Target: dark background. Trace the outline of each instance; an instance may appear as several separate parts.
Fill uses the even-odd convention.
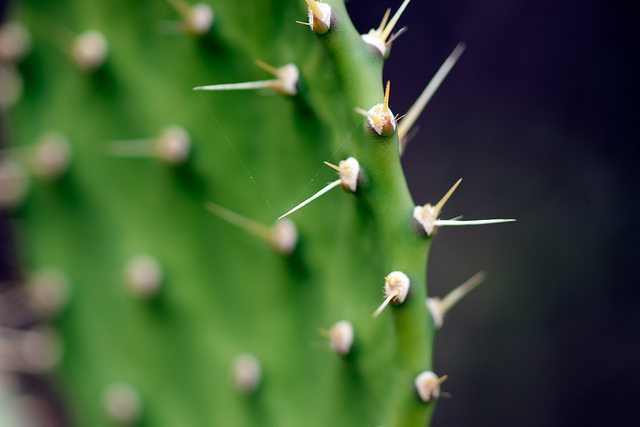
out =
[[[404,114],[457,43],[465,40],[468,48],[418,121],[420,131],[407,148],[403,162],[416,203],[436,202],[460,176],[464,181],[444,209],[444,218],[465,214],[465,218],[518,218],[515,224],[442,229],[433,246],[429,264],[430,295],[441,296],[480,270],[488,271],[488,280],[452,310],[436,340],[435,372],[450,375],[442,389],[452,395],[439,401],[433,426],[636,426],[640,384],[640,268],[635,262],[640,253],[635,234],[640,213],[638,147],[640,131],[639,96],[640,12],[638,2],[552,0],[413,1],[398,24],[409,28],[394,45],[385,69],[385,78],[392,81],[391,106],[395,114]],[[397,10],[401,0],[378,1],[351,0],[347,5],[356,27],[363,33],[377,26],[387,6]],[[14,255],[9,249],[6,221],[0,225],[0,269],[3,281],[11,277]]]
[[[413,1],[398,24],[409,28],[394,44],[385,69],[385,79],[391,80],[391,109],[403,115],[459,41],[466,41],[467,49],[419,119],[420,131],[408,146],[402,161],[416,203],[437,202],[459,177],[464,180],[443,211],[445,219],[464,214],[466,219],[489,218],[518,218],[514,224],[442,229],[433,244],[429,265],[430,295],[441,296],[480,270],[488,271],[488,280],[451,311],[436,341],[435,372],[450,375],[441,388],[452,396],[439,401],[433,426],[637,426],[640,397],[640,272],[637,218],[640,214],[639,100],[640,8],[639,2],[563,0]],[[369,2],[354,0],[347,3],[354,23],[361,33],[377,26],[387,6],[394,12],[402,1]]]

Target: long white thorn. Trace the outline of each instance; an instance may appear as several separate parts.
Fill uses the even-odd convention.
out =
[[[460,178],[451,188],[445,195],[436,205],[434,208],[434,213],[435,211],[436,216],[440,213],[445,204],[459,185],[462,180],[462,178]]]
[[[373,114],[368,111],[363,109],[364,108],[356,107],[355,106],[354,111],[357,113],[362,115],[363,116],[375,121],[379,121],[379,118]]]
[[[273,85],[278,83],[278,80],[267,80],[263,81],[259,81],[238,83],[224,84],[201,86],[193,88],[193,90],[209,90],[213,91],[230,90],[244,90],[262,88],[271,88]]]
[[[391,19],[385,28],[380,37],[381,41],[384,42],[390,34],[402,14],[410,1],[411,0],[405,0],[401,6]]]
[[[204,205],[208,211],[216,215],[230,223],[250,233],[271,243],[273,239],[273,233],[270,228],[262,224],[252,220],[212,202],[208,202]]]
[[[409,110],[398,126],[398,137],[403,140],[420,115],[430,100],[450,71],[456,63],[464,51],[466,47],[465,43],[460,42],[441,66],[418,98]]]
[[[497,219],[475,220],[441,220],[439,219],[435,221],[435,225],[439,227],[444,226],[458,226],[475,225],[494,224],[498,223],[513,222],[517,219]]]
[[[377,318],[382,311],[383,311],[393,298],[394,298],[400,294],[400,291],[395,290],[397,291],[392,292],[384,301],[375,311],[372,315],[372,317]]]
[[[322,11],[316,2],[317,1],[311,0],[305,0],[309,8],[318,19],[323,19],[324,17]]]
[[[459,301],[477,286],[485,280],[487,274],[483,271],[480,271],[468,280],[451,291],[440,301],[439,307],[442,317]]]
[[[322,189],[309,198],[298,205],[289,211],[278,218],[279,220],[287,216],[301,208],[315,199],[319,197],[333,188],[341,184],[342,180],[343,179],[339,179],[335,181],[330,183]]]
[[[376,31],[378,34],[382,34],[383,31],[387,23],[389,16],[390,16],[391,8],[388,8],[385,13],[381,22],[380,25]]]
[[[325,162],[323,163],[332,168],[340,173],[345,173],[345,169],[335,165],[328,162],[324,161]]]

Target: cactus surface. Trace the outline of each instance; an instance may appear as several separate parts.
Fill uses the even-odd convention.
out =
[[[207,27],[207,12],[177,0],[91,2],[75,0],[55,2],[28,0],[16,7],[15,15],[30,31],[32,50],[17,66],[24,82],[23,95],[11,111],[16,158],[28,175],[26,195],[11,208],[19,221],[28,281],[34,283],[37,272],[48,271],[65,290],[60,302],[46,313],[34,306],[33,312],[54,327],[63,351],[51,371],[77,425],[202,426],[206,425],[315,426],[421,426],[429,423],[442,379],[430,372],[436,325],[427,305],[426,267],[429,248],[439,226],[461,224],[437,219],[443,204],[416,206],[408,190],[400,162],[400,143],[393,113],[393,91],[385,93],[382,74],[385,53],[363,39],[351,23],[342,0],[326,0],[332,15],[325,23],[301,0],[210,1],[213,24]],[[192,91],[194,87],[266,80],[257,91]],[[282,220],[277,218],[322,188],[328,180],[343,185]],[[347,159],[353,157],[359,168],[347,180]],[[45,160],[35,155],[42,146],[50,147]],[[311,17],[311,27],[294,23]],[[340,182],[336,172],[322,161],[338,165]]]

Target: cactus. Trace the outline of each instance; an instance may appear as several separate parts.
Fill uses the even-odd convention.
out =
[[[382,68],[396,35],[391,32],[410,0],[363,37],[352,25],[342,1],[287,0],[236,2],[213,1],[194,6],[183,1],[41,2],[25,1],[14,13],[30,34],[32,49],[24,59],[13,58],[24,81],[22,96],[11,109],[13,149],[4,157],[2,185],[14,192],[4,202],[21,222],[20,241],[24,248],[25,294],[36,323],[50,324],[50,329],[33,331],[47,346],[36,362],[17,363],[15,371],[50,372],[77,425],[108,425],[413,426],[429,424],[444,375],[436,375],[431,364],[435,332],[447,310],[481,279],[477,278],[442,300],[427,298],[426,269],[429,247],[440,226],[502,222],[507,220],[468,221],[439,219],[442,208],[459,183],[438,203],[416,206],[409,192],[399,159],[412,123],[463,49],[457,48],[399,128],[392,112],[393,92],[382,81]],[[291,209],[314,194],[323,196],[299,210]]]

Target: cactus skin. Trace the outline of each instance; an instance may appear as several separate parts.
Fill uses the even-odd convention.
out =
[[[413,203],[399,161],[397,132],[387,138],[372,134],[353,107],[369,108],[383,100],[382,58],[363,42],[350,21],[342,1],[327,0],[337,17],[332,29],[320,37],[293,21],[306,19],[307,5],[297,0],[236,2],[210,1],[215,17],[211,32],[199,38],[183,34],[169,35],[158,32],[159,23],[178,17],[165,1],[49,2],[31,0],[21,3],[17,16],[32,32],[34,50],[19,66],[25,81],[24,95],[11,114],[16,145],[29,145],[48,129],[62,132],[71,143],[74,158],[66,174],[54,182],[32,179],[30,193],[14,215],[25,223],[21,231],[27,271],[52,266],[66,273],[71,284],[70,301],[53,323],[64,341],[64,356],[53,374],[78,425],[111,426],[100,397],[111,383],[128,383],[140,395],[141,413],[136,425],[419,426],[428,424],[435,404],[420,402],[413,387],[414,378],[431,367],[434,327],[426,306],[426,261],[432,237],[422,236],[412,224]],[[280,214],[336,176],[322,161],[335,163],[350,156],[358,158],[366,180],[353,195],[334,190],[290,217],[298,228],[299,244],[290,257],[282,256],[269,245],[204,210],[208,200],[258,222],[271,226]],[[193,151],[185,165],[171,166],[153,158],[121,158],[107,155],[109,141],[153,137],[170,125],[181,125],[191,135]],[[295,97],[263,96],[255,92],[192,92],[193,86],[271,78],[252,63],[256,58],[277,66],[296,63],[302,77]],[[54,45],[57,24],[77,33],[93,28],[105,34],[110,49],[105,64],[93,73],[82,71]],[[162,267],[159,293],[150,299],[136,298],[127,287],[124,271],[129,260],[139,254],[151,254]],[[253,354],[261,364],[262,380],[253,395],[240,394],[231,382],[233,358],[243,353]],[[390,306],[375,320],[370,315],[381,302],[385,275],[400,269],[411,279],[411,294],[403,305]],[[317,332],[343,319],[352,322],[355,335],[354,349],[345,358],[333,353]]]

